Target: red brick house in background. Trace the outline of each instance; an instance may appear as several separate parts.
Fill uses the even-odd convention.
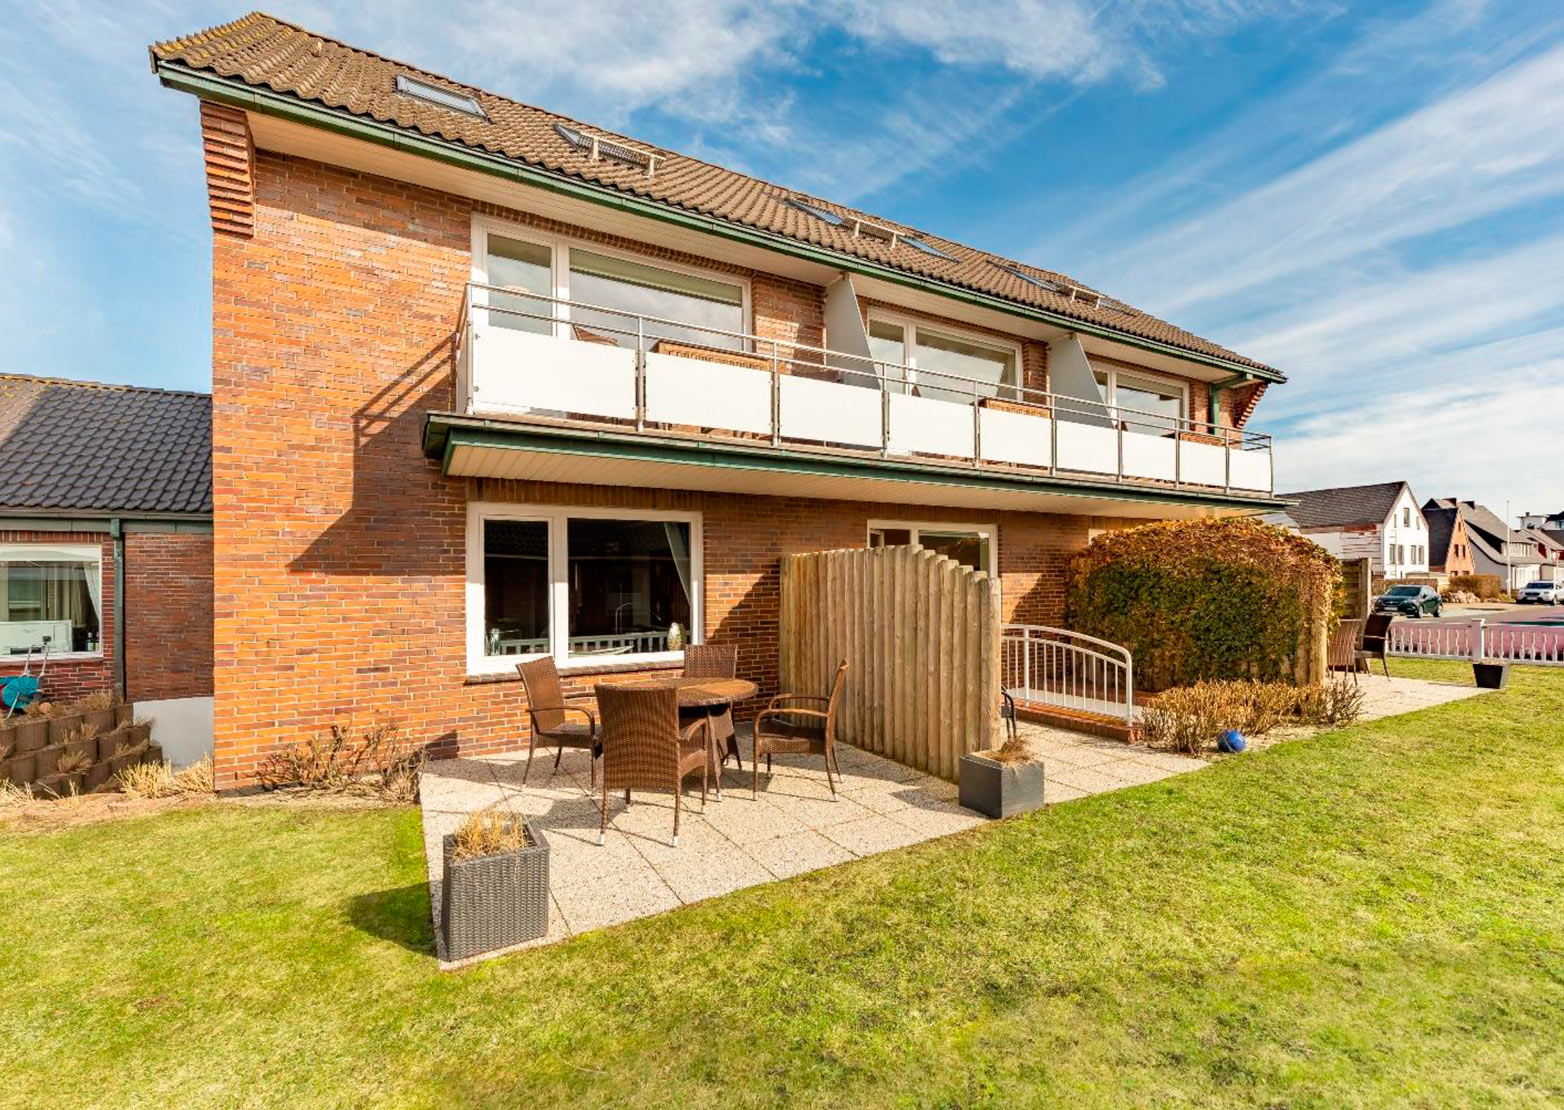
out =
[[[742,672],[768,695],[776,688],[779,557],[788,552],[918,541],[997,574],[1006,620],[1044,624],[1061,620],[1064,560],[1097,530],[1160,518],[1272,511],[1269,440],[1244,428],[1263,392],[1283,375],[1072,280],[595,128],[256,15],[150,49],[161,82],[198,97],[214,240],[215,737],[219,788],[246,786],[269,750],[319,732],[335,716],[388,714],[446,754],[514,749],[526,736],[516,661],[549,652],[578,687],[607,671],[676,668],[682,641],[735,642]]]
[[[210,750],[212,733],[212,535],[210,399],[205,394],[0,374],[0,674],[19,674],[31,649],[34,674],[48,646],[45,697],[66,702],[99,690],[117,690],[137,705],[139,715],[157,719],[159,740],[176,764],[191,761]]]

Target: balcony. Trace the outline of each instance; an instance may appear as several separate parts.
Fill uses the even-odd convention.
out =
[[[1019,479],[1215,496],[1253,502],[1269,500],[1273,488],[1270,436],[1081,398],[957,376],[769,337],[475,284],[469,287],[459,335],[457,387],[461,415],[516,425],[741,447],[793,458],[874,460],[949,474],[953,470]]]

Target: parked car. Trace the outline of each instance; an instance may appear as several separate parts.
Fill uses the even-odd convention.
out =
[[[1538,580],[1529,583],[1517,591],[1515,598],[1518,604],[1533,603],[1564,604],[1564,583]]]
[[[1432,587],[1424,585],[1393,586],[1373,601],[1374,612],[1391,612],[1418,619],[1425,615],[1436,617],[1441,615],[1442,604],[1438,593]]]

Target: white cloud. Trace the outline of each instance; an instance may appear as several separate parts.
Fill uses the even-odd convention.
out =
[[[1284,176],[1137,243],[1130,252],[1137,264],[1114,267],[1125,271],[1124,293],[1169,313],[1183,312],[1285,279],[1564,192],[1564,49],[1563,45],[1387,125]]]

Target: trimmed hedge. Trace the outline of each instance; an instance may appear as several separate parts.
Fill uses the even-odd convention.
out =
[[[1341,573],[1339,562],[1318,545],[1285,529],[1242,518],[1159,523],[1100,535],[1072,559],[1066,616],[1072,629],[1123,645],[1133,651],[1136,688],[1152,691],[1214,679],[1297,680],[1294,667],[1300,644],[1320,622],[1328,619]]]
[[[1500,575],[1472,574],[1468,575],[1451,575],[1448,588],[1451,592],[1457,590],[1472,593],[1481,600],[1495,600],[1504,593],[1504,580]]]

